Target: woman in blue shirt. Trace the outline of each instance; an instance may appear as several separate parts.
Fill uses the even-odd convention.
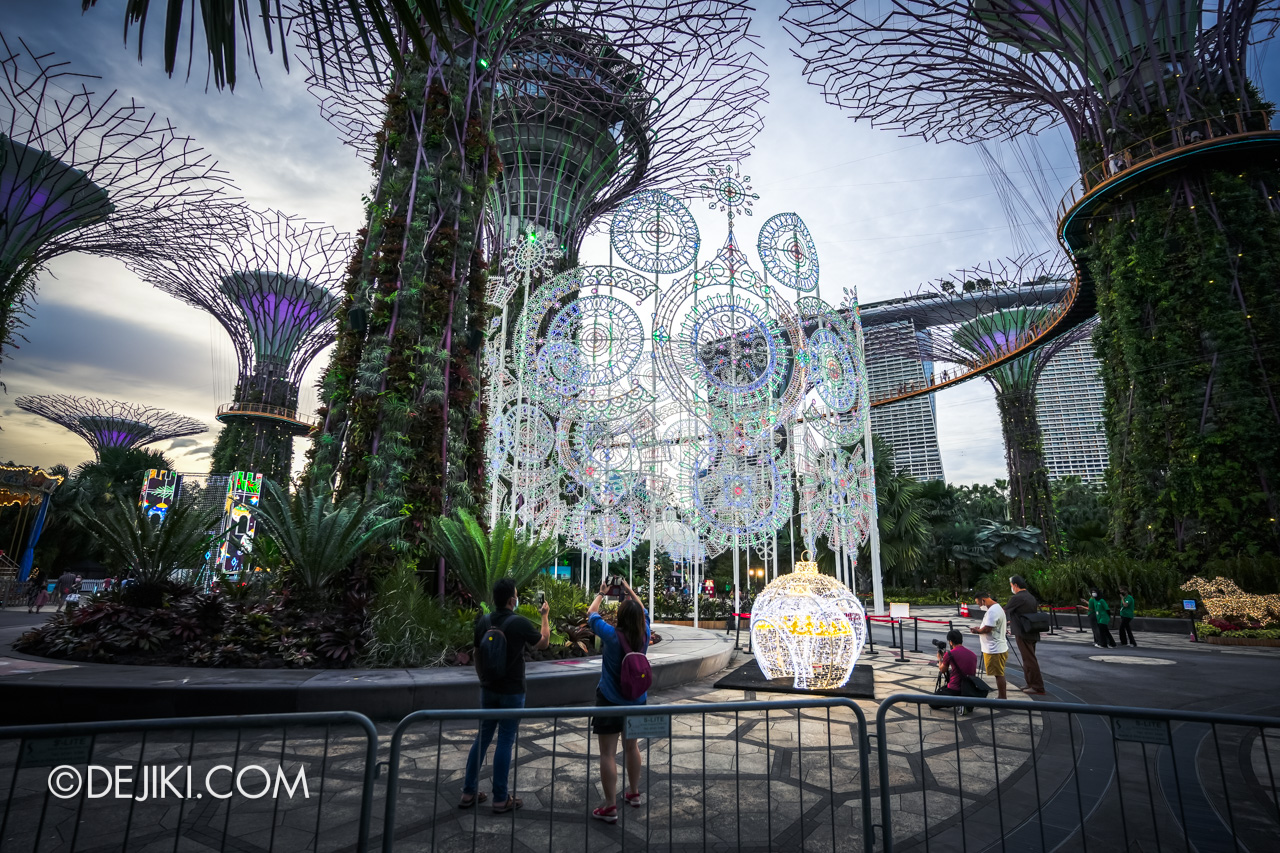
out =
[[[589,625],[594,634],[600,638],[603,646],[601,678],[596,690],[596,705],[602,707],[644,705],[647,701],[647,693],[633,700],[624,699],[620,687],[622,663],[627,652],[646,653],[650,635],[648,616],[640,599],[626,581],[620,582],[627,595],[618,608],[616,629],[599,615],[599,609],[609,590],[609,583],[604,583],[589,607]],[[617,775],[616,754],[619,738],[623,731],[624,717],[592,717],[592,730],[599,738],[601,782],[605,797],[604,804],[592,812],[594,818],[610,823],[617,823]],[[641,806],[641,795],[637,788],[642,764],[638,740],[623,738],[628,789],[624,796],[627,803],[634,807]],[[622,638],[627,642],[625,650]]]

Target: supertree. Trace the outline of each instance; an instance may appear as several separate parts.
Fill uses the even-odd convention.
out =
[[[1200,557],[1280,550],[1280,411],[1273,386],[1280,371],[1280,309],[1272,273],[1280,259],[1280,215],[1273,189],[1280,180],[1280,134],[1268,130],[1271,108],[1246,76],[1250,46],[1275,23],[1274,6],[1254,0],[1151,6],[1117,0],[1086,7],[1021,0],[904,0],[882,8],[829,0],[795,0],[786,15],[812,82],[855,117],[929,138],[971,141],[1040,130],[1062,122],[1071,132],[1080,163],[1083,194],[1072,193],[1062,211],[1059,238],[1073,254],[1080,285],[1075,309],[1053,328],[1072,329],[1096,308],[1101,320],[1095,341],[1105,388],[1112,520],[1117,542],[1136,553]]]
[[[12,44],[0,34],[0,359],[31,309],[37,278],[49,261],[76,251],[121,259],[178,254],[184,244],[218,233],[226,224],[217,210],[227,183],[212,159],[165,121],[136,103],[91,90],[94,77],[73,72],[49,53],[38,54],[22,42]]]
[[[400,554],[419,555],[424,525],[443,511],[477,502],[484,489],[483,460],[485,417],[480,405],[478,352],[487,323],[485,221],[496,181],[511,157],[511,173],[503,177],[498,216],[543,217],[542,228],[567,227],[572,240],[625,192],[688,175],[711,159],[741,157],[758,125],[761,74],[747,30],[750,12],[739,0],[544,2],[488,5],[467,22],[447,21],[448,43],[435,32],[406,37],[403,71],[379,84],[374,75],[386,70],[352,21],[343,26],[338,9],[298,0],[307,55],[319,60],[318,84],[329,95],[325,111],[362,136],[373,130],[376,184],[369,197],[369,222],[347,281],[346,315],[322,392],[324,424],[312,454],[314,474],[346,491],[364,492],[407,514]],[[571,143],[593,151],[591,164],[566,168],[556,196],[539,201],[540,173],[532,170],[536,158],[498,149],[499,130],[512,140],[534,126],[573,122],[575,111],[585,116]],[[612,147],[586,125],[608,120]],[[556,146],[555,134],[537,132],[536,145]]]
[[[15,403],[19,408],[39,415],[64,427],[80,436],[93,447],[96,456],[105,448],[135,448],[160,441],[203,433],[208,429],[205,424],[195,419],[164,410],[125,402],[58,394],[54,395],[24,396],[16,398]]]
[[[303,221],[274,210],[260,212],[241,208],[234,237],[214,241],[183,256],[144,258],[130,264],[139,276],[164,291],[213,315],[230,335],[239,361],[234,400],[219,407],[217,419],[225,425],[214,448],[213,471],[250,470],[282,483],[289,479],[293,436],[308,433],[314,425],[297,414],[299,383],[309,362],[334,339],[335,316],[340,300],[337,294],[351,242],[350,237],[330,227]]]
[[[905,348],[904,355],[933,363],[940,378],[983,376],[994,388],[1005,446],[1009,480],[1011,518],[1017,523],[1042,529],[1047,550],[1057,550],[1057,534],[1041,434],[1037,418],[1035,390],[1041,372],[1054,355],[1092,332],[1093,322],[1077,325],[1045,342],[1044,333],[1064,309],[1063,297],[1070,294],[1067,265],[1062,257],[1030,256],[995,262],[957,272],[922,287],[913,297],[881,304],[879,311],[867,307],[864,313],[882,323],[908,321],[922,334],[881,338],[877,348],[875,335],[869,337],[870,357]]]

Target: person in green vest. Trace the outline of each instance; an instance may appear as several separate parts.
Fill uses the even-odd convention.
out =
[[[1091,617],[1097,625],[1097,641],[1094,645],[1098,648],[1113,648],[1117,645],[1112,636],[1109,628],[1110,616],[1110,610],[1108,602],[1104,599],[1097,588],[1092,588],[1090,592],[1089,607]]]
[[[1120,623],[1119,628],[1120,644],[1136,648],[1137,644],[1130,626],[1135,614],[1135,599],[1129,592],[1128,588],[1120,585],[1119,590],[1122,600],[1119,613]]]

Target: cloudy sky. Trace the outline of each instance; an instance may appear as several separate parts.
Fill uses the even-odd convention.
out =
[[[791,41],[777,22],[785,3],[759,3],[755,21],[770,75],[764,129],[743,169],[760,195],[755,218],[738,229],[745,245],[754,245],[758,225],[775,212],[797,211],[809,225],[820,252],[823,296],[835,303],[844,286],[855,285],[864,303],[904,294],[928,279],[1028,249],[1025,233],[1018,243],[976,146],[927,143],[855,122],[824,103],[819,90],[805,83]],[[163,407],[209,422],[209,434],[160,444],[182,470],[205,472],[216,427],[212,413],[231,396],[236,362],[225,332],[207,315],[147,286],[114,261],[72,255],[55,261],[39,282],[38,304],[22,345],[0,371],[8,391],[0,394],[0,457],[28,464],[77,464],[92,456],[87,444],[60,427],[16,409],[12,400],[19,395],[57,392],[116,398]],[[324,122],[296,64],[288,75],[277,56],[259,52],[260,84],[246,67],[235,93],[206,89],[204,59],[198,59],[189,80],[162,73],[158,20],[153,22],[142,64],[137,61],[135,31],[128,48],[121,42],[123,0],[102,0],[90,14],[80,14],[80,0],[6,0],[3,33],[12,43],[19,37],[38,53],[54,51],[80,71],[101,76],[100,89],[131,97],[170,118],[214,155],[249,202],[354,231],[363,223],[360,198],[371,182],[371,172]],[[947,479],[953,483],[988,482],[1003,475],[1003,451],[992,394],[981,379],[937,395],[940,441]],[[1061,197],[1074,170],[1061,131],[1051,131],[1030,143],[1051,169],[1027,173],[1008,144],[989,146],[1028,199]],[[724,240],[724,220],[701,206],[696,211],[707,247]],[[307,376],[302,408],[314,407],[313,381],[327,357],[320,356]],[[589,237],[582,261],[603,262],[604,240]],[[1048,251],[1049,241],[1032,233],[1032,244]]]

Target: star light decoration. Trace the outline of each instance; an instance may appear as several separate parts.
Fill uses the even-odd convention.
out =
[[[623,203],[610,225],[611,247],[626,266],[584,265],[553,274],[545,264],[519,272],[527,294],[508,338],[505,317],[490,341],[491,391],[489,441],[493,509],[548,534],[564,535],[587,553],[607,560],[623,558],[655,530],[654,519],[676,513],[707,555],[744,547],[771,561],[777,556],[776,535],[794,521],[797,489],[803,496],[801,534],[856,550],[870,528],[874,498],[868,467],[857,449],[868,412],[865,376],[856,328],[815,295],[819,268],[813,237],[797,214],[779,214],[766,222],[757,244],[766,273],[757,272],[732,229],[758,198],[747,176],[729,166],[714,168],[699,189],[726,215],[729,234],[713,258],[696,263],[700,234],[685,204],[667,193],[646,191]],[[492,304],[507,305],[515,289],[506,282],[493,293]],[[530,231],[527,245],[507,250],[523,257],[542,241]]]
[[[795,689],[828,690],[843,686],[851,675],[866,638],[867,626],[865,614],[854,593],[836,579],[819,573],[816,561],[803,560],[796,563],[794,572],[775,579],[758,595],[752,607],[751,638],[757,661],[767,679],[792,678]]]

